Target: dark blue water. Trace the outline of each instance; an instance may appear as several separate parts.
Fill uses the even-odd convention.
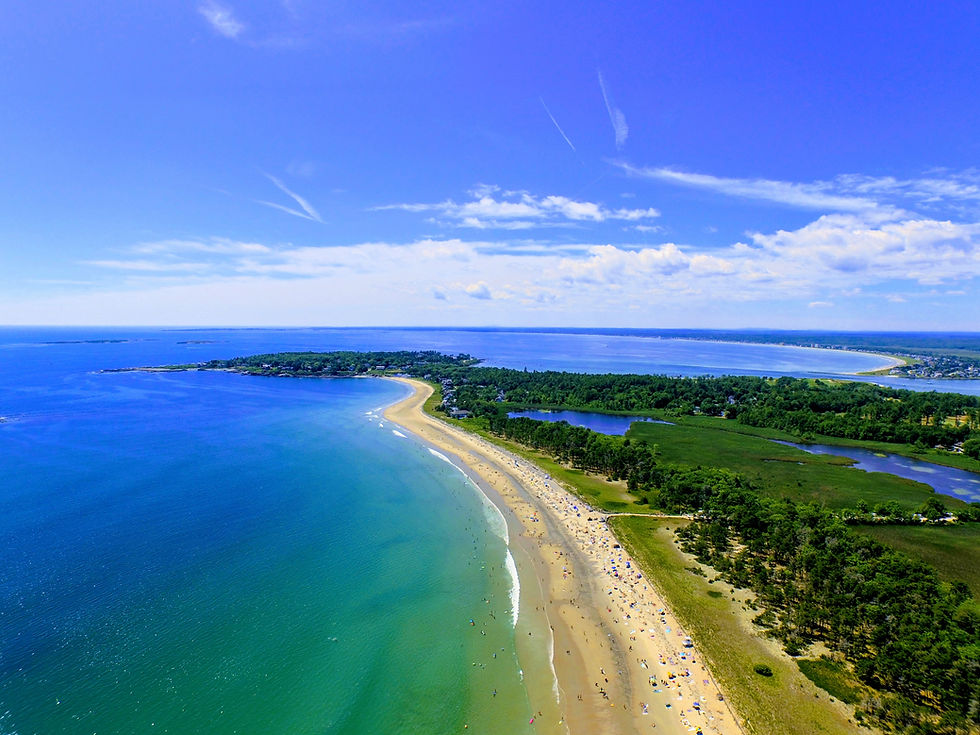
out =
[[[239,329],[136,330],[125,328],[0,328],[0,350],[13,343],[40,351],[34,356],[42,365],[73,364],[79,359],[90,369],[132,366],[134,360],[143,365],[201,361],[274,351],[351,349],[358,350],[433,349],[453,353],[464,352],[484,359],[487,365],[520,369],[655,374],[689,376],[729,374],[810,377],[847,377],[901,388],[980,395],[980,381],[918,380],[882,377],[868,378],[849,374],[879,368],[885,362],[878,356],[856,352],[775,345],[697,341],[632,335],[494,330],[357,328]],[[125,340],[116,344],[63,344],[94,339]]]
[[[564,421],[574,426],[583,427],[602,434],[624,436],[633,422],[650,422],[670,425],[670,422],[663,421],[641,416],[622,416],[602,414],[593,412],[584,412],[567,410],[555,411],[528,410],[528,411],[511,412],[507,415],[512,418],[524,417],[539,421],[556,422]]]
[[[858,448],[816,444],[800,444],[782,441],[776,442],[816,454],[827,454],[855,459],[854,467],[870,472],[881,472],[895,475],[931,486],[936,492],[971,502],[980,501],[980,474],[892,454],[879,454]]]

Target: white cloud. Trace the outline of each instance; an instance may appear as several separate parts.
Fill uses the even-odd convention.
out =
[[[129,271],[161,273],[166,272],[205,272],[210,269],[208,263],[192,262],[174,262],[131,259],[110,260],[99,260],[85,261],[84,264],[106,269]]]
[[[237,39],[245,29],[245,25],[236,18],[231,8],[212,1],[210,1],[198,7],[199,12],[216,32],[229,39]]]
[[[466,294],[473,298],[477,299],[488,300],[493,298],[488,285],[485,282],[481,281],[480,282],[467,285],[464,290]]]
[[[797,230],[751,235],[752,242],[766,251],[762,259],[779,266],[779,273],[787,280],[806,280],[809,274],[837,274],[838,278],[856,282],[866,281],[877,282],[889,279],[909,279],[930,285],[980,275],[980,224],[963,224],[925,219],[906,219],[878,224],[855,215],[825,215]]]
[[[858,193],[906,197],[926,203],[955,200],[966,201],[980,201],[980,176],[975,169],[956,173],[944,172],[942,177],[935,175],[909,179],[898,179],[890,176],[876,177],[854,174],[846,174],[837,177],[834,181],[842,190]]]
[[[884,221],[912,215],[905,209],[918,206],[929,212],[944,212],[944,216],[976,216],[980,202],[980,173],[975,168],[959,172],[935,171],[918,178],[900,179],[889,176],[878,177],[846,173],[826,181],[794,182],[757,178],[721,177],[709,174],[688,172],[666,167],[638,167],[622,161],[610,162],[630,175],[676,185],[702,189],[722,195],[827,212],[855,212],[867,217],[875,216]]]
[[[51,322],[70,314],[78,322],[209,323],[383,324],[510,323],[622,324],[628,311],[642,321],[673,310],[682,324],[686,315],[702,313],[709,324],[743,312],[737,304],[779,302],[779,312],[753,306],[759,314],[789,314],[783,305],[794,304],[798,317],[820,313],[823,305],[863,299],[883,310],[923,286],[940,294],[965,292],[949,322],[963,328],[980,321],[980,302],[969,297],[980,283],[980,224],[906,216],[882,222],[875,212],[826,214],[797,229],[750,234],[744,242],[708,249],[670,242],[639,247],[629,244],[496,239],[422,239],[400,243],[366,242],[327,247],[238,241],[225,238],[183,238],[139,243],[127,249],[78,264],[81,284],[53,284],[32,301],[0,293],[0,321],[8,323]]]
[[[834,306],[833,302],[823,301],[812,301],[808,303],[808,308],[829,308]]]
[[[272,252],[271,247],[258,243],[234,241],[226,238],[211,238],[207,240],[166,240],[139,244],[133,247],[133,252],[148,254],[175,254],[183,252],[194,252],[218,254],[251,254]]]
[[[418,213],[435,212],[451,224],[461,227],[477,229],[526,229],[534,227],[581,223],[599,223],[611,220],[635,222],[660,217],[660,212],[654,208],[625,208],[609,209],[598,203],[573,199],[558,195],[536,197],[526,192],[500,192],[497,188],[483,185],[471,192],[475,199],[460,203],[450,200],[434,204],[418,203],[406,203],[378,206],[374,210],[399,210]]]
[[[800,183],[763,179],[727,178],[706,174],[690,173],[664,167],[646,168],[636,167],[624,162],[613,163],[628,174],[669,183],[714,191],[724,195],[758,200],[804,208],[837,211],[862,211],[877,208],[877,202],[867,197],[849,196],[835,193],[833,185],[826,182]]]

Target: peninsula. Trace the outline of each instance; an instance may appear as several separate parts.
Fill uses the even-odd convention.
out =
[[[869,383],[741,376],[687,379],[645,375],[592,375],[485,368],[469,355],[446,356],[431,352],[301,353],[262,355],[171,368],[234,371],[254,375],[304,377],[379,376],[409,381],[414,396],[390,410],[387,417],[456,459],[502,508],[539,581],[545,613],[551,623],[559,696],[557,703],[528,686],[540,710],[576,732],[630,732],[647,722],[727,733],[759,726],[803,734],[816,721],[825,732],[852,732],[857,722],[890,729],[899,715],[928,728],[942,721],[975,728],[977,715],[971,704],[980,685],[975,658],[980,646],[980,605],[976,603],[980,504],[935,495],[929,487],[890,476],[856,472],[845,458],[818,458],[770,440],[822,441],[911,455],[980,472],[980,397],[887,389]],[[636,424],[625,438],[600,435],[587,429],[508,416],[513,409],[561,408],[670,418],[674,425]],[[763,645],[762,630],[783,648]],[[895,530],[884,535],[873,528],[883,523]],[[920,528],[936,527],[925,543]],[[678,701],[662,701],[664,693],[680,694]]]

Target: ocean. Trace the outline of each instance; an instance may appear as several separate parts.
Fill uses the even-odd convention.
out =
[[[106,368],[188,362],[279,350],[429,348],[468,353],[512,367],[664,371],[649,355],[666,350],[672,369],[717,371],[728,360],[740,371],[834,374],[874,367],[880,360],[850,353],[714,343],[648,344],[634,337],[436,330],[159,330],[0,329],[0,629],[0,734],[111,733],[385,733],[532,732],[524,669],[546,672],[547,650],[518,649],[524,626],[542,626],[525,603],[515,628],[513,565],[501,516],[457,468],[380,418],[380,409],[407,394],[404,386],[381,380],[288,380],[219,373],[100,373]]]

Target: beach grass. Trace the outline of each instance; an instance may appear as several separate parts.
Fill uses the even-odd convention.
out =
[[[781,652],[773,641],[765,639],[749,620],[750,613],[743,609],[744,594],[721,582],[710,583],[707,578],[688,570],[698,562],[679,550],[675,542],[673,529],[686,522],[675,519],[632,517],[610,518],[614,532],[664,597],[671,609],[695,640],[702,653],[710,663],[711,670],[744,722],[748,733],[819,734],[836,735],[853,734],[857,728],[846,707],[834,701],[806,678],[793,659]],[[759,675],[755,668],[767,666],[772,676]]]
[[[626,436],[655,445],[658,459],[662,462],[723,468],[738,472],[750,480],[763,493],[772,497],[787,497],[800,502],[816,502],[831,508],[854,508],[859,500],[864,500],[870,506],[895,500],[908,510],[915,510],[935,494],[932,488],[924,484],[885,473],[870,473],[850,467],[851,461],[844,457],[812,454],[796,448],[778,444],[759,434],[734,431],[701,421],[696,423],[678,423],[672,426],[653,423],[634,423]],[[943,500],[951,509],[964,505],[962,500],[945,496]],[[734,423],[719,419],[726,424]]]
[[[816,685],[838,699],[847,704],[857,704],[860,700],[860,687],[856,686],[852,675],[843,662],[833,660],[827,657],[821,657],[814,659],[798,659],[797,663],[802,673]]]
[[[950,526],[855,526],[854,530],[868,535],[883,543],[932,565],[943,579],[950,582],[959,581],[965,582],[976,598],[980,599],[980,523],[967,523]]]

